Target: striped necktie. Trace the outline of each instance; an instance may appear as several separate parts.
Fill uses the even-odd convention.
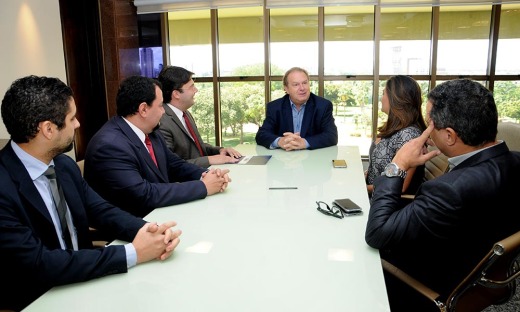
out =
[[[61,185],[58,185],[56,177],[55,170],[53,166],[49,166],[47,170],[43,173],[49,180],[51,188],[53,200],[59,217],[62,233],[62,237],[66,245],[67,249],[72,249],[73,247],[70,234],[67,223],[66,218],[67,207],[66,202]]]

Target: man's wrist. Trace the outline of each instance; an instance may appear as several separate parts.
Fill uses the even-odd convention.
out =
[[[381,174],[382,175],[384,175],[388,177],[399,177],[403,179],[405,179],[407,174],[407,172],[399,167],[397,163],[393,162],[392,162],[388,164],[387,164],[384,170]]]

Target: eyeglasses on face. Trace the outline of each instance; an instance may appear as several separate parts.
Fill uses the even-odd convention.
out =
[[[332,208],[326,203],[322,201],[316,201],[317,206],[317,210],[326,215],[332,216],[340,219],[344,218],[343,212],[338,207],[334,206]]]

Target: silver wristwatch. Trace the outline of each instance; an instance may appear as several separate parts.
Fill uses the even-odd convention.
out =
[[[396,164],[392,162],[387,165],[381,175],[385,175],[388,177],[399,177],[403,179],[406,177],[407,173],[407,172],[399,168]]]

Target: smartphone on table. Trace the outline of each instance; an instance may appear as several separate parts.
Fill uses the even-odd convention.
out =
[[[345,215],[352,215],[361,214],[362,212],[362,208],[355,203],[350,199],[349,198],[345,198],[343,199],[337,199],[332,202],[332,205],[342,210]]]
[[[334,159],[336,160],[332,160],[333,167],[336,168],[347,168],[347,164],[345,160],[343,159]]]

